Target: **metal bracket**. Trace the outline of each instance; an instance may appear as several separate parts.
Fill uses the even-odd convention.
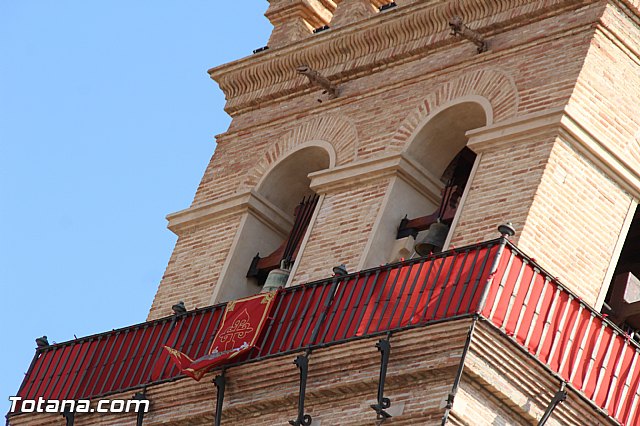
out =
[[[145,411],[138,406],[138,408],[136,420],[136,426],[142,426],[143,424],[144,417]],[[133,395],[133,399],[136,400],[146,400],[147,398],[145,389],[144,388],[141,392],[137,392]]]
[[[335,99],[338,95],[338,89],[336,85],[332,83],[329,79],[321,74],[316,70],[311,68],[307,65],[301,65],[296,68],[297,73],[306,76],[311,84],[314,86],[318,86],[324,89],[323,93],[326,93],[330,99]]]
[[[253,277],[257,277],[259,273],[258,264],[261,258],[258,252],[252,259],[249,269],[248,269],[246,277],[249,278]]]
[[[304,407],[306,387],[308,372],[308,353],[306,354],[297,356],[294,363],[300,371],[300,385],[298,407],[298,415],[296,420],[290,420],[289,424],[293,426],[310,426],[312,422],[312,419],[310,415],[304,413]]]
[[[409,220],[406,214],[405,216],[401,221],[397,231],[396,239],[400,239],[405,238],[411,236],[416,239],[419,232],[419,230],[408,226]]]
[[[482,53],[488,50],[488,45],[483,35],[476,31],[471,29],[465,24],[460,16],[455,16],[449,20],[449,25],[452,31],[451,35],[460,36],[470,41],[476,45],[478,53]]]
[[[74,425],[75,417],[75,412],[68,409],[65,409],[62,414],[66,421],[66,426],[72,426]]]
[[[564,402],[567,398],[568,393],[565,389],[566,385],[566,382],[562,382],[560,389],[554,396],[550,402],[545,412],[539,422],[537,426],[542,426],[546,424],[547,421],[550,417],[554,410],[560,403]]]
[[[222,374],[216,376],[213,380],[213,382],[217,389],[216,408],[214,424],[216,426],[221,426],[221,420],[223,404],[226,382],[225,373],[223,369]]]
[[[381,353],[381,362],[377,396],[377,404],[371,405],[371,408],[375,410],[378,420],[383,420],[392,417],[392,416],[384,410],[388,409],[391,405],[391,402],[389,398],[384,397],[384,388],[388,363],[391,347],[387,336],[387,339],[381,340],[378,341],[375,346]]]

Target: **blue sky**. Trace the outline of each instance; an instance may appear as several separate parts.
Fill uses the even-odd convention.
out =
[[[215,0],[95,0],[0,0],[0,201],[0,220],[4,227],[0,239],[0,287],[4,318],[0,327],[0,398],[0,410],[5,414],[9,406],[8,396],[16,393],[35,351],[35,338],[46,334],[51,342],[60,342],[144,321],[176,239],[166,227],[165,215],[188,207],[215,146],[214,135],[225,132],[231,119],[223,112],[224,95],[206,73],[208,68],[246,56],[267,43],[271,26],[263,14],[268,5],[266,0],[219,1]]]

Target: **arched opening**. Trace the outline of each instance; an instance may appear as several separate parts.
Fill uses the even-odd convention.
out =
[[[483,106],[475,102],[463,102],[451,106],[435,113],[417,133],[405,151],[406,155],[417,162],[434,176],[441,177],[449,165],[456,156],[467,144],[466,131],[487,125],[487,120],[485,110]]]
[[[430,115],[414,134],[409,144],[403,153],[404,158],[410,166],[405,173],[394,177],[390,185],[371,249],[362,265],[366,267],[397,260],[415,255],[415,243],[436,232],[440,245],[429,244],[425,253],[440,251],[446,246],[445,241],[451,232],[453,223],[476,159],[475,153],[466,147],[468,140],[465,135],[467,131],[487,125],[492,113],[486,110],[487,104],[465,100],[444,106]]]
[[[415,247],[416,254],[425,255],[443,250],[448,236],[452,228],[452,224],[472,171],[476,157],[475,153],[466,146],[468,141],[466,131],[487,125],[487,115],[483,106],[475,102],[462,102],[442,110],[433,116],[418,133],[406,151],[407,156],[413,159],[433,176],[437,176],[439,181],[443,186],[440,192],[437,208],[428,214],[411,219],[407,218],[402,220],[396,238],[401,239],[411,236],[419,242]]]
[[[311,182],[307,175],[313,172],[329,168],[330,164],[330,157],[326,150],[317,146],[309,146],[294,152],[275,165],[258,184],[257,192],[262,195],[269,201],[286,213],[292,212],[303,197],[311,196],[315,193],[309,187]]]
[[[640,209],[636,208],[633,216],[616,265],[613,273],[613,277],[609,285],[602,309],[602,313],[607,314],[609,318],[637,341],[640,341]]]
[[[323,146],[309,145],[295,151],[273,165],[256,187],[253,193],[254,202],[250,204],[242,220],[221,279],[214,302],[231,300],[257,293],[261,290],[269,273],[281,266],[283,259],[285,268],[291,267],[301,251],[301,243],[308,228],[318,200],[317,195],[310,188],[309,174],[332,166],[333,158]]]

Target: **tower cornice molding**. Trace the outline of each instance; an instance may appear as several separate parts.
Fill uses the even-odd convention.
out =
[[[584,122],[569,108],[555,108],[547,111],[520,116],[489,126],[469,131],[465,134],[469,139],[468,146],[476,152],[480,153],[500,145],[511,144],[520,139],[528,139],[534,134],[545,131],[555,132],[566,142],[596,165],[608,176],[636,199],[640,199],[640,175],[628,161],[609,147],[606,141],[592,132]]]
[[[195,206],[167,215],[168,227],[174,233],[179,236],[189,229],[234,215],[240,215],[251,212],[260,220],[275,231],[284,234],[293,224],[291,218],[263,196],[255,191],[248,190],[246,191],[211,201],[202,205]]]
[[[308,174],[311,181],[310,187],[317,193],[325,193],[338,192],[350,187],[361,185],[367,182],[394,177],[400,177],[415,189],[436,204],[440,198],[440,192],[444,186],[439,179],[403,153],[398,153],[376,157],[351,163],[333,168]]]
[[[227,99],[225,110],[232,116],[258,107],[266,102],[301,94],[311,90],[306,79],[296,73],[296,67],[306,64],[338,84],[378,69],[426,55],[438,47],[465,42],[450,36],[448,21],[453,14],[463,16],[467,24],[488,36],[521,24],[524,19],[530,22],[552,15],[567,8],[597,3],[593,0],[553,0],[545,2],[526,0],[474,0],[466,2],[420,2],[393,9],[369,19],[320,33],[293,44],[273,49],[208,70],[211,77],[219,84]]]

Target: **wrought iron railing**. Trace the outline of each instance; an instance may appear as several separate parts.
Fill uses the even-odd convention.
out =
[[[249,362],[293,352],[321,347],[472,315],[481,315],[597,405],[624,424],[640,424],[640,414],[636,408],[640,400],[640,349],[636,343],[564,287],[506,240],[499,239],[431,256],[383,266],[352,274],[283,289],[276,297],[274,311],[257,346],[249,356],[238,362]],[[219,325],[224,304],[206,308],[52,346],[38,350],[19,392],[22,398],[84,399],[182,378],[161,348],[167,344],[196,359],[207,352]]]

